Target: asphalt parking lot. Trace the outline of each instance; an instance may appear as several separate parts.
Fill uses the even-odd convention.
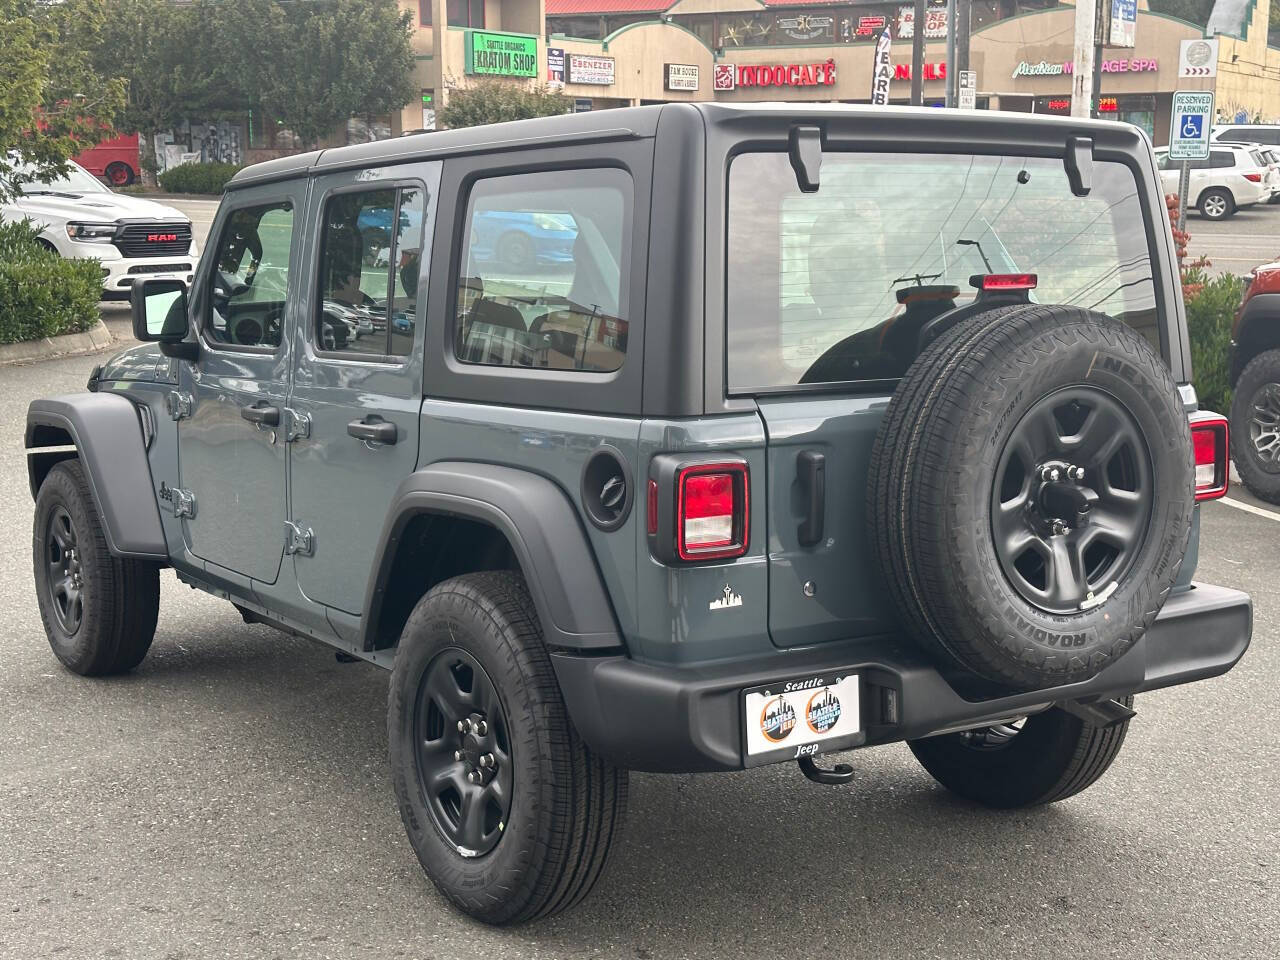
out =
[[[1210,221],[1194,211],[1189,213],[1185,228],[1192,234],[1188,251],[1190,258],[1208,257],[1212,264],[1210,272],[1244,274],[1259,264],[1280,259],[1280,204],[1259,204],[1240,209],[1230,218],[1220,221]]]
[[[850,754],[858,777],[845,787],[816,787],[790,763],[732,775],[634,776],[628,825],[609,874],[584,906],[553,920],[513,930],[483,928],[452,911],[425,880],[403,835],[385,763],[385,674],[370,666],[337,664],[329,649],[242,623],[232,607],[162,576],[162,613],[153,652],[132,676],[90,681],[65,672],[50,654],[38,617],[30,567],[31,505],[20,438],[26,403],[38,395],[81,389],[95,358],[82,357],[0,370],[0,413],[9,442],[0,446],[0,524],[11,531],[0,577],[0,958],[569,958],[931,957],[952,958],[1275,958],[1280,937],[1280,721],[1277,717],[1280,513],[1261,515],[1219,503],[1205,507],[1200,578],[1249,590],[1257,603],[1254,645],[1240,667],[1223,678],[1140,697],[1127,746],[1110,773],[1088,792],[1051,808],[1002,815],[968,806],[940,791],[901,745]]]

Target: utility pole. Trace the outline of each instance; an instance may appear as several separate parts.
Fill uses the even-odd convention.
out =
[[[946,58],[947,73],[944,91],[944,106],[948,108],[955,108],[957,99],[956,86],[955,56],[957,0],[948,0],[946,44]]]
[[[1076,0],[1073,61],[1071,115],[1078,118],[1087,118],[1091,116],[1095,94],[1094,87],[1097,11],[1095,0]]]
[[[959,96],[958,92],[961,72],[970,70],[970,48],[972,0],[952,0],[953,15],[950,33],[954,35],[954,45],[953,58],[949,58],[948,66],[947,89],[952,92],[951,106],[958,106]]]
[[[918,106],[923,104],[924,45],[925,39],[924,35],[926,11],[926,0],[914,0],[912,57],[911,76],[911,97],[910,104]]]

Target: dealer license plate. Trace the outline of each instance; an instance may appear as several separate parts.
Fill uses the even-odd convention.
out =
[[[858,745],[866,740],[860,724],[860,675],[855,673],[798,677],[743,691],[747,765],[805,756]]]

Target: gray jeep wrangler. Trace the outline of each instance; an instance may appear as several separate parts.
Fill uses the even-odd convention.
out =
[[[1194,581],[1199,501],[1226,491],[1227,433],[1223,417],[1197,411],[1175,255],[1150,143],[1128,124],[1002,114],[825,106],[698,104],[624,109],[417,136],[274,160],[245,169],[229,184],[192,287],[139,276],[132,293],[137,345],[95,370],[86,393],[33,402],[26,429],[39,605],[54,653],[72,672],[96,676],[135,668],[154,639],[161,568],[235,605],[245,620],[316,640],[391,671],[388,722],[392,782],[410,842],[429,878],[464,912],[494,924],[546,916],[581,901],[599,877],[621,827],[629,771],[725,771],[790,760],[817,783],[844,783],[854,771],[822,756],[902,740],[942,785],[978,803],[1013,808],[1065,799],[1098,780],[1120,751],[1137,693],[1224,674],[1242,657],[1252,635],[1249,597]]]

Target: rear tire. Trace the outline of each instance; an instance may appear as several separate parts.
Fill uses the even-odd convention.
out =
[[[73,459],[56,464],[42,483],[36,501],[33,537],[34,574],[41,617],[54,654],[71,671],[86,676],[117,674],[131,670],[143,660],[153,640],[158,615],[159,593],[158,564],[149,561],[117,558],[109,553],[101,521],[81,462]]]
[[[403,631],[392,674],[388,708],[390,759],[395,791],[409,840],[426,874],[445,897],[470,916],[490,924],[518,923],[557,914],[583,899],[601,876],[624,817],[629,775],[592,754],[579,737],[567,713],[527,588],[521,575],[509,571],[467,574],[436,585],[418,602]]]
[[[1234,214],[1236,210],[1234,199],[1228,191],[1218,188],[1212,188],[1201,195],[1198,205],[1199,212],[1209,220],[1225,220]]]
[[[1256,496],[1270,503],[1280,504],[1280,350],[1268,350],[1253,358],[1245,367],[1236,385],[1230,413],[1231,447],[1232,456],[1244,485]]]
[[[1005,809],[1035,806],[1060,801],[1083,791],[1097,781],[1115,760],[1127,734],[1129,720],[1107,728],[1091,727],[1078,718],[1055,707],[1022,720],[1021,728],[1009,736],[1010,727],[995,727],[910,741],[908,745],[921,764],[940,784],[961,797],[986,806]],[[1119,701],[1132,707],[1132,695]]]

